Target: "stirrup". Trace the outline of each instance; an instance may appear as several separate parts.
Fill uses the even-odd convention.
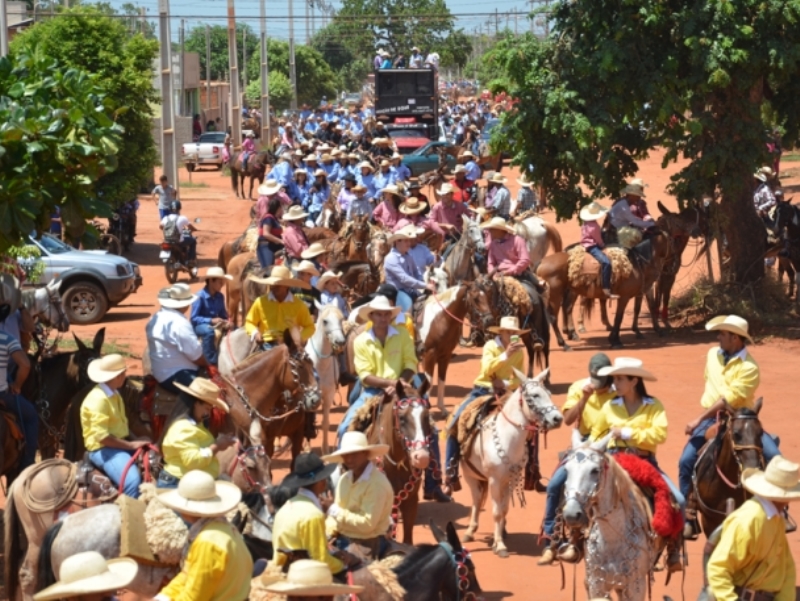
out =
[[[582,549],[571,543],[567,542],[559,546],[557,554],[558,559],[566,563],[575,564],[579,563],[583,557]]]

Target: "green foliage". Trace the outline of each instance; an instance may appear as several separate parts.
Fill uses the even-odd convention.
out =
[[[247,62],[247,81],[253,81],[259,77],[260,61],[260,38],[249,25],[242,23],[237,23],[236,36],[238,63],[240,70],[243,64],[244,49],[246,44]],[[209,28],[211,67],[211,80],[226,80],[229,68],[228,41],[228,31],[226,25],[214,25]],[[192,28],[185,37],[185,47],[187,52],[197,52],[199,56],[201,77],[205,78],[206,72],[206,27],[203,25]]]
[[[360,91],[362,86],[368,75],[372,70],[372,56],[361,56],[358,52],[354,52],[349,45],[343,44],[344,36],[340,23],[332,22],[324,28],[319,30],[311,41],[311,45],[330,66],[336,76],[337,89]]]
[[[16,259],[18,264],[25,274],[25,279],[30,282],[36,282],[44,273],[45,265],[41,258],[41,251],[37,246],[30,244],[8,247],[7,254]]]
[[[298,100],[300,104],[306,103],[317,107],[323,95],[332,100],[336,93],[336,77],[330,66],[325,61],[321,54],[310,46],[295,45],[296,74],[298,90]],[[274,69],[289,78],[289,43],[271,39],[268,44],[270,74]]]
[[[271,70],[269,74],[269,87],[270,105],[273,111],[281,111],[289,108],[292,97],[291,84],[289,78],[279,71]],[[248,103],[252,106],[259,106],[261,95],[261,79],[252,81],[248,85],[245,93]]]

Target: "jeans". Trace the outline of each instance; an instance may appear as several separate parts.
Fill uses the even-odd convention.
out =
[[[166,390],[176,395],[182,392],[173,384],[176,382],[188,387],[198,375],[198,371],[196,370],[184,369],[177,372],[162,382],[159,382],[159,385]]]
[[[200,324],[194,327],[195,334],[202,338],[202,343],[203,353],[210,365],[216,366],[218,363],[218,351],[216,347],[215,328],[209,324]]]
[[[396,306],[400,307],[403,313],[410,314],[412,309],[413,303],[413,299],[409,294],[402,290],[398,290],[396,302]]]
[[[680,490],[684,497],[688,497],[693,488],[692,477],[695,465],[697,461],[699,452],[706,442],[705,437],[706,432],[715,422],[715,418],[708,418],[700,423],[689,438],[679,461],[679,480]],[[773,437],[765,432],[762,435],[762,446],[765,463],[769,463],[772,458],[781,454],[779,449]]]
[[[543,529],[545,535],[549,537],[553,536],[555,528],[556,516],[560,503],[564,487],[567,477],[567,471],[564,465],[559,465],[556,469],[547,486],[545,513]]]
[[[14,415],[24,435],[25,442],[19,466],[20,471],[35,463],[35,457],[38,446],[38,430],[39,418],[34,405],[21,395],[16,395],[7,390],[0,393],[0,399],[8,411]]]
[[[491,390],[487,388],[479,386],[475,386],[465,400],[458,407],[452,417],[448,425],[448,430],[452,427],[469,404],[479,397],[491,394]],[[442,469],[447,470],[450,466],[451,462],[455,457],[459,449],[459,444],[456,436],[449,435],[446,442],[446,454],[445,463]],[[455,474],[458,474],[458,465],[454,466]]]
[[[159,474],[158,479],[156,483],[156,488],[163,489],[176,489],[179,483],[179,479],[166,472],[163,468]]]
[[[353,419],[358,409],[362,407],[368,398],[384,394],[383,389],[375,387],[364,387],[359,380],[354,387],[350,397],[351,401],[350,406],[338,428],[337,435],[340,442],[344,434],[348,430],[349,426]],[[358,388],[358,395],[354,394]]]
[[[160,220],[163,220],[163,218],[174,213],[172,210],[168,208],[167,209],[163,209],[159,208],[159,214]]]
[[[602,251],[598,246],[593,246],[586,249],[586,251],[600,263],[601,267],[601,272],[602,288],[605,290],[610,290],[611,286],[612,270],[612,266],[610,260]]]
[[[131,459],[133,453],[126,450],[103,447],[95,451],[89,452],[89,458],[93,465],[104,472],[118,488],[126,466]],[[139,498],[139,486],[141,483],[141,476],[137,465],[133,464],[128,470],[123,487],[123,493],[128,496],[135,498]]]
[[[259,262],[262,268],[266,269],[270,267],[274,264],[275,254],[269,247],[267,244],[259,244],[257,247],[257,254]]]
[[[197,257],[196,250],[197,244],[197,240],[193,237],[189,235],[184,235],[181,239],[180,244],[182,248],[187,252],[187,261],[196,261]]]

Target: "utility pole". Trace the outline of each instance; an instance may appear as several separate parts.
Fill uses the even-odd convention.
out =
[[[139,23],[140,33],[144,36],[146,36],[147,25],[146,20],[146,10],[143,6],[139,8],[140,18]]]
[[[6,0],[0,0],[0,57],[5,57],[8,53],[8,32],[7,9]]]
[[[291,110],[297,110],[297,89],[294,35],[293,6],[293,0],[288,0],[289,36],[289,61],[290,79],[292,90]]]
[[[529,15],[530,21],[530,30],[531,34],[535,34],[534,27],[535,20],[535,16],[533,13],[535,0],[528,0],[531,6],[531,14]]]
[[[242,73],[242,86],[243,92],[246,96],[247,80],[247,55],[247,45],[246,41],[247,33],[247,29],[245,26],[243,29],[243,50]]]
[[[495,42],[498,38],[499,24],[499,15],[498,8],[496,8],[495,13]]]
[[[262,144],[266,143],[268,147],[271,143],[270,135],[271,127],[270,105],[269,98],[269,84],[268,79],[269,75],[268,60],[266,8],[266,0],[261,0],[260,4],[261,18],[261,62],[260,69],[261,91],[261,99],[262,127],[261,138]]]
[[[162,120],[161,146],[163,173],[178,191],[179,183],[177,169],[177,159],[174,123],[174,102],[172,72],[172,63],[170,31],[169,0],[159,0],[159,27],[161,82]]]
[[[514,19],[515,27],[514,32],[516,38],[519,35],[518,30],[518,19],[519,15],[517,11],[515,9],[514,15]]]
[[[312,38],[314,36],[316,31],[315,16],[315,8],[313,0],[308,0],[308,4],[310,5],[311,21]]]
[[[205,27],[206,49],[206,111],[209,112],[211,108],[211,54],[210,31],[210,27],[207,23]]]
[[[240,76],[239,77],[236,31],[236,20],[235,15],[234,0],[227,0],[228,18],[228,35],[230,92],[231,138],[234,147],[240,147],[242,142],[241,127],[242,122],[241,111]]]
[[[545,38],[549,37],[549,4],[550,4],[549,0],[545,0],[545,11],[544,15],[545,19],[544,24],[545,34]]]
[[[179,75],[180,79],[179,86],[180,93],[179,100],[179,115],[183,116],[186,113],[185,108],[185,93],[184,84],[185,80],[184,73],[184,60],[185,38],[185,20],[181,18],[179,32],[179,45],[180,49],[179,62]]]
[[[306,45],[310,44],[310,9],[309,4],[310,4],[309,0],[304,0],[305,10],[305,17],[306,39]]]

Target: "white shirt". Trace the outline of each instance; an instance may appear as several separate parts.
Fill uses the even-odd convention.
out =
[[[188,369],[195,371],[199,368],[194,362],[202,356],[202,347],[188,319],[181,313],[173,309],[163,307],[152,316],[146,327],[146,333],[152,373],[158,382],[163,382],[181,370]]]
[[[777,508],[772,501],[758,495],[754,495],[755,500],[757,500],[761,505],[766,515],[767,519],[771,519],[779,515],[778,509]]]
[[[653,221],[642,220],[634,215],[631,210],[627,200],[623,199],[617,202],[612,207],[609,213],[611,222],[617,230],[625,226],[632,226],[642,229],[646,229],[655,225]]]
[[[182,215],[178,215],[176,219],[175,219],[177,226],[178,231],[181,232],[188,227],[190,223],[188,218]],[[173,215],[166,215],[161,221],[161,226],[166,227],[167,223],[176,217]]]

